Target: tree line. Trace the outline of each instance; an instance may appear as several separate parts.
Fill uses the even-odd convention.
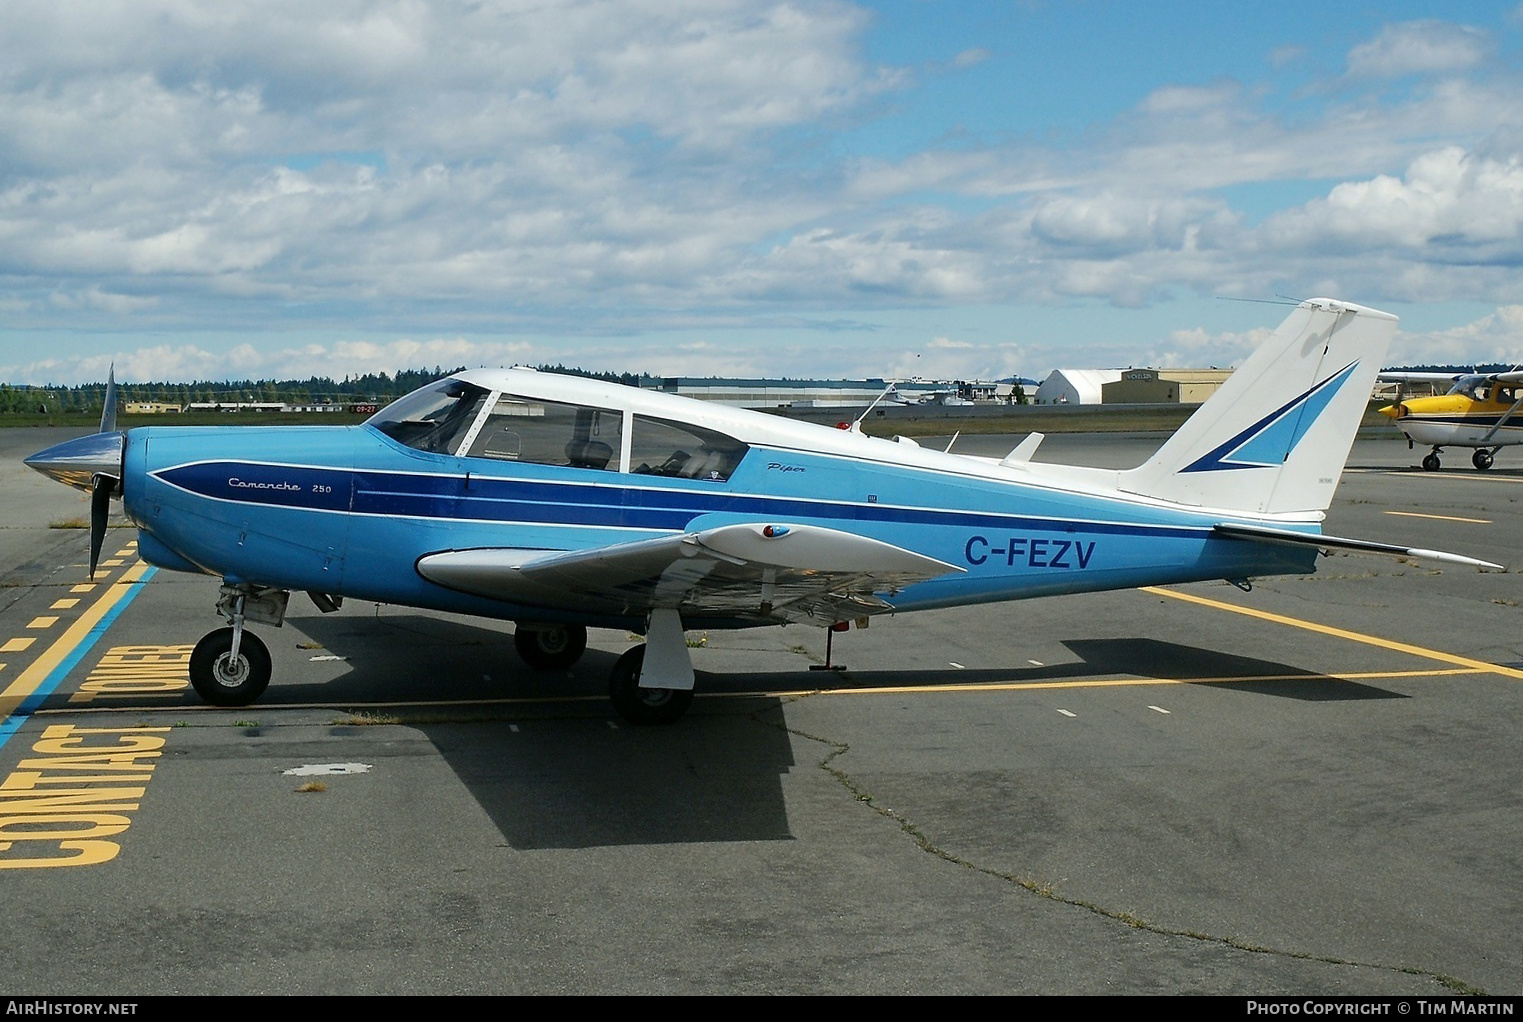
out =
[[[352,403],[384,403],[466,367],[447,369],[437,365],[432,369],[399,370],[396,374],[367,373],[337,381],[321,375],[304,379],[128,383],[117,383],[118,402],[175,404],[184,407],[193,403],[274,402],[290,404]],[[0,414],[98,411],[104,405],[107,384],[103,381],[73,386],[31,386],[0,383]],[[558,365],[541,365],[538,370],[592,378],[633,386],[640,384],[641,374],[598,372]]]

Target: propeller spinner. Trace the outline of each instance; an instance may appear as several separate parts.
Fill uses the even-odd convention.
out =
[[[126,432],[116,430],[116,390],[113,370],[109,376],[100,432],[55,445],[24,460],[26,465],[58,481],[91,493],[90,575],[94,575],[106,532],[110,499],[122,493]]]

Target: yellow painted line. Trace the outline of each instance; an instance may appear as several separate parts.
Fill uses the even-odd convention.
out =
[[[1002,691],[1137,687],[1160,685],[1167,686],[1206,684],[1235,684],[1277,681],[1322,681],[1329,680],[1350,681],[1380,679],[1423,678],[1444,675],[1486,673],[1478,669],[1462,668],[1444,670],[1338,673],[1310,673],[1182,678],[1161,678],[1143,677],[1119,679],[1072,679],[1061,681],[1023,682],[961,683],[953,685],[854,687],[749,693],[754,695],[799,696],[812,694],[833,695],[958,692],[962,693]],[[715,695],[741,693],[711,693]]]
[[[33,619],[26,627],[30,629],[46,629],[57,623],[59,617],[55,616],[40,616]]]
[[[1459,668],[1434,670],[1227,676],[1199,678],[1070,679],[1066,681],[966,683],[943,685],[892,686],[696,692],[696,698],[799,698],[821,695],[879,695],[994,692],[1057,689],[1139,687],[1162,685],[1237,684],[1276,681],[1353,681],[1383,679],[1420,678],[1485,673],[1479,669]],[[440,709],[448,707],[520,706],[607,701],[605,695],[510,697],[487,699],[421,701],[386,701],[360,704],[345,702],[279,703],[278,710],[329,710],[359,714],[389,709]],[[173,709],[176,713],[215,712],[227,709],[209,705],[183,705],[176,703],[162,707],[136,702],[130,705],[80,706],[37,709],[36,716],[92,714],[140,714],[158,709]]]
[[[71,609],[81,601],[76,598],[64,598],[55,601],[50,607],[50,609],[59,610],[66,610]]]
[[[111,567],[120,566],[123,562],[123,560],[119,558],[112,558],[100,562],[99,567]]]
[[[93,583],[77,584],[71,587],[70,592],[75,593],[87,593],[93,591],[97,586]]]
[[[1389,515],[1410,517],[1434,520],[1449,521],[1477,524],[1493,524],[1492,520],[1486,520],[1463,517],[1396,511],[1386,511],[1382,513]]]
[[[7,641],[4,645],[0,645],[0,652],[20,652],[25,650],[35,642],[35,638],[29,637],[23,638],[14,638]]]
[[[110,585],[102,597],[85,610],[55,642],[17,676],[16,680],[0,692],[0,721],[8,719],[28,697],[32,695],[58,665],[81,643],[100,620],[119,602],[128,595],[132,587],[151,567],[145,562],[140,561],[124,572],[118,581]],[[2,649],[9,651],[9,644]],[[29,644],[34,640],[24,640]]]
[[[1352,641],[1464,667],[1479,673],[1490,673],[1523,681],[1523,671],[1474,659],[1321,624],[1221,602],[1182,592],[1155,587],[1142,587],[1141,591],[1214,608]]]

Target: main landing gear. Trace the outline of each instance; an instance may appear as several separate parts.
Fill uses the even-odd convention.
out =
[[[217,707],[248,706],[262,695],[271,680],[272,664],[268,647],[245,626],[250,622],[281,626],[290,592],[249,585],[223,585],[217,608],[229,625],[204,635],[191,654],[189,670],[192,687],[205,701]],[[618,659],[609,677],[609,695],[617,712],[629,722],[643,726],[676,722],[693,701],[694,673],[680,618],[675,609],[655,610],[650,616],[645,643],[631,648]],[[587,646],[587,629],[579,624],[520,622],[515,629],[514,646],[528,667],[545,671],[564,671],[579,661]],[[338,609],[339,598],[313,593],[314,602],[325,612]]]
[[[1500,448],[1477,448],[1472,455],[1472,464],[1477,471],[1488,471],[1493,466],[1495,453]],[[1421,460],[1422,468],[1427,471],[1438,471],[1441,466],[1439,455],[1443,449],[1439,447],[1434,447],[1432,451]]]
[[[640,685],[648,646],[642,644],[631,648],[620,657],[609,675],[610,698],[617,712],[628,722],[639,725],[655,725],[671,723],[682,717],[693,702],[693,689],[643,687]]]
[[[680,718],[692,704],[694,679],[689,652],[679,616],[675,610],[657,610],[651,613],[645,643],[629,649],[616,661],[609,678],[609,696],[618,714],[630,723],[640,725],[668,724]],[[526,664],[537,670],[562,672],[578,662],[586,647],[586,628],[580,625],[522,622],[516,625],[515,648]]]
[[[586,628],[578,624],[556,624],[529,622],[518,622],[515,628],[514,642],[516,651],[527,666],[538,671],[564,671],[574,665],[584,653],[587,642]]]

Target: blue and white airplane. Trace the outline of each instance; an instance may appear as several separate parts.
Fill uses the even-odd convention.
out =
[[[266,690],[272,663],[249,623],[280,626],[290,591],[305,591],[326,611],[348,597],[515,621],[515,648],[532,668],[564,671],[584,653],[587,626],[642,632],[646,639],[619,658],[609,682],[613,704],[631,722],[662,723],[678,719],[693,699],[694,674],[684,632],[803,622],[835,627],[879,614],[1149,585],[1313,572],[1319,548],[1348,548],[1499,567],[1473,558],[1322,535],[1320,529],[1397,320],[1391,314],[1320,298],[1302,304],[1145,465],[1122,471],[1034,463],[1035,433],[1002,459],[973,457],[603,382],[520,369],[467,370],[403,397],[357,427],[145,427],[116,431],[112,397],[99,433],[57,445],[27,460],[37,470],[92,493],[92,574],[113,495],[139,530],[139,555],[160,567],[221,577],[219,609],[228,625],[203,637],[190,660],[191,683],[213,705],[246,705]]]

